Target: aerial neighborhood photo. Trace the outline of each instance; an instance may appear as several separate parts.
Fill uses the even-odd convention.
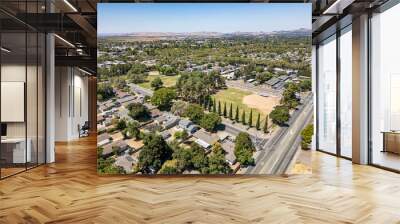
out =
[[[98,66],[97,101],[97,169],[99,174],[135,174],[139,175],[172,174],[266,174],[279,175],[293,173],[311,173],[310,150],[313,132],[313,102],[311,74],[311,5],[306,4],[114,4],[98,4],[98,45],[97,60]],[[290,16],[277,20],[279,12]]]

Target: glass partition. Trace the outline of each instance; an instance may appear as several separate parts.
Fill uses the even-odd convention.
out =
[[[370,131],[372,143],[371,147],[371,162],[376,165],[396,170],[400,170],[400,102],[399,98],[400,94],[400,65],[398,55],[400,51],[400,34],[396,28],[400,19],[400,3],[382,13],[374,15],[371,20],[372,45],[371,54],[372,59],[371,86],[370,113],[371,129]]]
[[[318,149],[324,151],[331,153],[336,153],[336,54],[336,34],[319,44],[318,51],[318,114]]]
[[[0,45],[1,49],[0,66],[0,88],[1,92],[0,103],[1,138],[0,151],[0,178],[4,178],[36,166],[45,163],[45,62],[45,46],[46,42],[44,34],[6,14],[0,12]],[[23,13],[25,12],[34,13],[42,11],[43,1],[28,2],[21,2],[16,5],[9,2],[1,2],[0,7],[5,6],[14,8],[17,6],[17,13]]]
[[[31,152],[26,140],[27,129],[26,122],[26,82],[27,68],[26,64],[27,52],[27,37],[25,32],[13,33],[6,33],[2,32],[1,37],[2,56],[1,59],[1,108],[1,125],[2,129],[1,144],[2,178],[22,171],[26,170],[26,162],[31,162]]]

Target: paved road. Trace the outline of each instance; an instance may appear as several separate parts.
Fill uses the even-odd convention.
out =
[[[142,95],[151,97],[153,95],[153,91],[148,89],[143,88],[135,84],[131,83],[127,85],[130,86],[131,90],[140,94],[142,94]]]
[[[250,91],[256,94],[262,94],[260,93],[267,94],[273,96],[280,96],[282,91],[270,88],[269,86],[265,84],[261,85],[255,85],[251,83],[245,82],[242,81],[244,80],[228,80],[227,79],[226,84],[228,87],[238,88],[238,89]]]
[[[245,173],[250,174],[280,174],[285,172],[298,147],[299,142],[299,136],[302,129],[309,123],[312,118],[313,111],[312,96],[311,93],[304,101],[304,102],[300,109],[295,112],[289,122],[289,126],[278,129],[276,134],[264,145],[263,150],[256,155],[256,166],[248,167]]]

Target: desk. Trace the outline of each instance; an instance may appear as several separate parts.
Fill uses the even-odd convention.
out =
[[[400,154],[400,131],[393,132],[391,131],[385,131],[387,132],[382,132],[383,136],[383,151],[381,152],[390,152],[398,154]]]
[[[31,143],[32,145],[31,139],[28,138],[25,142],[25,138],[4,138],[6,139],[1,139],[1,154],[2,160],[5,160],[5,163],[9,163],[18,164],[22,163],[31,162]],[[28,143],[25,152],[25,147],[26,141]]]

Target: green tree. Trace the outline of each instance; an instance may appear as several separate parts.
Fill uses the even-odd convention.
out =
[[[159,108],[163,110],[169,110],[172,105],[172,101],[176,98],[176,94],[174,90],[169,88],[162,88],[155,91],[154,92],[152,97],[151,98],[151,103]]]
[[[258,113],[256,124],[256,129],[259,130],[260,130],[260,113]]]
[[[124,174],[125,172],[123,168],[119,166],[115,166],[115,159],[112,157],[107,158],[105,159],[101,157],[97,159],[97,170],[99,174]]]
[[[242,114],[242,118],[241,121],[242,119],[242,124],[245,125],[246,124],[245,117],[245,110],[243,110]]]
[[[224,102],[223,116],[226,117],[227,117],[227,113],[226,102]]]
[[[314,131],[313,126],[312,124],[309,124],[302,130],[301,135],[302,140],[301,145],[302,149],[309,149],[312,141],[312,137],[314,133],[312,132]]]
[[[203,106],[204,110],[207,110],[208,106],[208,102],[207,98],[204,98],[203,101]]]
[[[235,115],[235,121],[238,122],[239,122],[239,109],[237,105]]]
[[[312,83],[310,79],[304,79],[306,80],[302,80],[299,84],[299,86],[302,92],[311,91],[312,85]]]
[[[269,116],[267,115],[265,119],[265,121],[263,129],[264,133],[268,133],[269,132],[268,127]]]
[[[165,161],[171,159],[172,151],[167,144],[159,134],[152,133],[145,136],[143,141],[144,145],[139,155],[138,160],[138,165],[139,171],[145,174],[153,174],[158,172],[162,165]]]
[[[135,121],[132,121],[128,122],[126,129],[128,136],[132,138],[139,139],[140,135],[140,131],[139,129],[140,125],[139,122]]]
[[[104,101],[109,99],[115,96],[115,93],[112,87],[109,83],[99,83],[97,86],[97,96],[99,101]]]
[[[232,104],[231,102],[229,110],[229,119],[231,119],[232,121],[233,117]]]
[[[162,74],[167,76],[171,76],[176,75],[177,71],[175,67],[169,66],[162,66],[159,68],[159,72]]]
[[[216,101],[214,98],[213,105],[212,104],[213,108],[212,112],[216,113],[217,112],[216,109]]]
[[[264,71],[264,68],[260,66],[256,66],[255,71],[258,73],[260,73]]]
[[[189,105],[185,111],[183,115],[183,116],[187,117],[193,122],[197,124],[201,124],[200,123],[204,115],[204,113],[203,109],[200,105],[196,104],[189,104]]]
[[[232,172],[232,171],[228,163],[226,162],[225,155],[226,152],[223,149],[220,143],[215,143],[212,148],[212,151],[208,159],[208,172],[211,174],[228,174]]]
[[[123,130],[127,127],[127,125],[125,119],[119,119],[118,123],[117,124],[117,129],[122,131]]]
[[[299,104],[299,99],[297,98],[297,94],[299,94],[300,90],[299,86],[296,84],[292,82],[288,83],[287,83],[284,91],[282,94],[282,96],[281,103],[290,108],[294,108],[298,106]]]
[[[176,139],[178,139],[183,140],[187,138],[188,137],[188,133],[186,131],[182,130],[183,131],[178,131],[174,133],[175,140]]]
[[[269,115],[273,123],[277,124],[278,125],[284,125],[290,118],[289,109],[287,106],[277,105],[279,106],[275,106],[273,110],[271,111],[270,115]]]
[[[255,150],[255,148],[252,142],[248,133],[244,132],[240,132],[236,138],[235,143],[234,153],[237,160],[241,165],[242,166],[254,165],[255,162],[253,157],[253,153]]]
[[[171,148],[173,148],[173,153],[172,155],[173,159],[177,161],[177,166],[178,172],[182,172],[187,169],[191,169],[192,167],[192,160],[191,162],[192,156],[192,151],[190,147],[189,148],[185,147],[181,147],[178,142],[176,143],[172,142],[174,143],[171,143]]]
[[[200,125],[202,127],[208,131],[214,131],[221,122],[222,121],[220,116],[218,114],[211,112],[212,113],[204,114],[204,115],[201,120]]]
[[[144,64],[136,63],[134,64],[133,64],[128,72],[128,76],[130,74],[141,74],[146,72],[146,66]]]
[[[205,153],[205,150],[195,143],[193,143],[190,148],[191,148],[191,164],[190,164],[192,168],[201,172],[202,173],[208,173],[208,158]]]
[[[273,77],[273,75],[269,72],[262,72],[264,73],[257,74],[256,79],[260,84],[263,84],[264,83]]]
[[[169,160],[165,161],[161,168],[159,172],[159,174],[179,174],[180,172],[178,168],[178,161],[175,159],[171,160]]]
[[[251,128],[253,123],[252,124],[252,119],[253,115],[252,117],[253,113],[251,108],[249,119],[248,122],[248,124]]]
[[[212,95],[214,93],[225,85],[224,79],[218,74],[214,72],[207,73],[199,72],[192,72],[190,73],[182,72],[176,83],[176,89],[179,97],[186,101],[191,102],[197,102],[204,97]]]
[[[221,103],[222,102],[218,101],[218,114],[221,115],[222,111],[221,107]]]
[[[131,103],[133,104],[129,104],[127,108],[129,112],[128,113],[129,116],[136,120],[145,120],[149,118],[150,117],[150,113],[147,108],[143,104],[139,103]]]
[[[189,105],[190,104],[186,102],[181,100],[178,100],[174,102],[171,108],[171,112],[175,115],[179,116],[183,116],[183,114],[184,114],[186,110]]]
[[[207,106],[209,112],[211,112],[213,104],[213,102],[212,98],[208,98],[208,105],[207,103],[208,108]]]
[[[148,75],[142,74],[132,73],[128,73],[128,76],[131,82],[136,84],[145,82],[146,80],[146,76]]]
[[[155,90],[157,90],[163,87],[163,83],[160,77],[156,77],[155,79],[151,81],[151,87]]]

